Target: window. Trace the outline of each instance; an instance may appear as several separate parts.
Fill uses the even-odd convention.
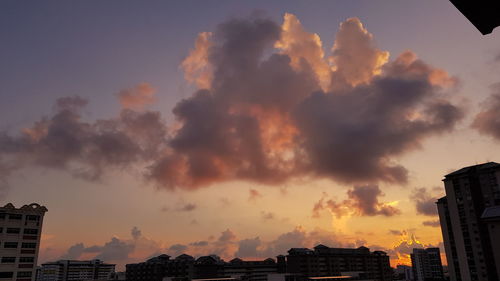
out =
[[[14,220],[22,220],[22,215],[20,214],[9,214],[9,219]]]
[[[6,215],[5,213],[0,213],[0,219],[5,219]]]
[[[3,227],[0,227],[0,233],[3,233]]]
[[[23,242],[21,248],[36,248],[36,243]]]
[[[34,257],[20,257],[19,260],[20,263],[34,263]]]
[[[6,231],[6,233],[11,234],[19,234],[20,232],[20,228],[7,228]]]
[[[0,272],[0,278],[12,278],[13,276],[13,272]]]
[[[27,215],[27,220],[34,221],[38,221],[40,217],[41,216],[35,215]]]
[[[38,233],[38,229],[32,229],[26,228],[28,229],[24,229],[24,234],[26,234],[37,235]]]
[[[22,277],[30,277],[32,276],[32,272],[30,271],[20,271],[22,272],[17,272],[17,278]]]
[[[17,248],[18,246],[18,242],[4,242],[4,248]]]
[[[2,257],[1,259],[1,263],[15,263],[16,257]]]

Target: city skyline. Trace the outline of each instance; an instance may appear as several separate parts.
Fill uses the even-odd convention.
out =
[[[442,176],[461,168],[500,159],[499,92],[500,49],[498,31],[483,37],[448,1],[390,2],[380,5],[366,1],[350,3],[320,1],[310,4],[295,0],[285,5],[277,1],[219,1],[220,6],[193,1],[144,3],[91,1],[77,4],[0,4],[0,36],[8,43],[0,45],[0,57],[7,67],[1,70],[0,83],[4,86],[0,108],[0,177],[3,206],[10,201],[17,207],[34,202],[47,206],[38,263],[67,259],[100,259],[117,265],[117,269],[162,253],[174,256],[185,253],[197,256],[215,253],[227,260],[233,257],[252,259],[273,258],[293,247],[312,247],[318,244],[350,248],[364,247],[389,253],[392,266],[409,263],[413,248],[440,247],[442,260],[446,263],[435,201],[445,195]]]

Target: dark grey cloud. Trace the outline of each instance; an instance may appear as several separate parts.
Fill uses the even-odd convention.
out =
[[[408,171],[392,159],[420,147],[423,139],[450,131],[463,116],[462,109],[452,104],[443,96],[443,91],[456,84],[456,79],[416,58],[411,52],[404,53],[394,61],[382,66],[378,65],[381,58],[386,59],[387,54],[377,49],[359,21],[350,19],[338,40],[350,41],[350,32],[356,33],[362,46],[355,50],[336,50],[335,60],[339,62],[337,74],[341,73],[344,81],[357,81],[351,75],[363,73],[362,83],[333,87],[331,92],[321,92],[316,74],[305,59],[298,69],[290,66],[290,57],[285,53],[263,56],[280,37],[280,27],[275,23],[262,17],[228,21],[217,28],[207,52],[208,62],[213,69],[211,86],[178,103],[173,112],[182,125],[170,143],[175,152],[166,156],[151,167],[150,178],[157,180],[165,186],[186,186],[194,188],[220,181],[239,179],[268,183],[280,183],[296,176],[313,175],[350,183],[364,183],[378,181],[406,183]],[[359,59],[353,67],[342,55],[365,57],[366,61]],[[283,142],[277,144],[276,138]]]
[[[129,254],[134,250],[135,246],[128,243],[117,238],[113,237],[110,241],[106,243],[100,248],[100,252],[95,258],[107,261],[117,261],[126,260],[129,258]]]
[[[72,260],[73,259],[77,259],[84,253],[85,249],[85,247],[83,243],[78,243],[69,247],[66,253],[61,256],[61,259],[68,259]]]
[[[65,97],[57,100],[52,115],[42,118],[17,136],[9,136],[4,132],[0,132],[0,156],[9,157],[22,165],[30,165],[66,170],[76,177],[92,180],[100,180],[106,170],[112,168],[123,169],[129,167],[133,164],[150,159],[157,154],[165,140],[165,126],[160,119],[160,114],[156,112],[137,112],[126,109],[122,110],[119,117],[113,119],[99,120],[92,122],[84,121],[81,115],[81,110],[87,105],[88,101],[80,97]]]
[[[436,227],[440,227],[441,225],[440,226],[440,221],[438,220],[428,220],[430,221],[425,221],[421,224],[425,226]]]
[[[346,192],[348,198],[340,202],[338,202],[332,199],[328,200],[324,197],[319,200],[313,207],[313,217],[318,217],[320,211],[326,208],[328,209],[339,218],[346,215],[363,216],[374,216],[378,215],[389,216],[399,215],[402,212],[397,208],[384,202],[379,202],[379,197],[384,196],[378,185],[367,185],[363,186],[356,186]]]
[[[174,256],[177,256],[182,254],[185,253],[188,248],[188,246],[181,244],[173,244],[175,245],[171,245],[168,249],[168,253]]]
[[[235,252],[235,257],[258,257],[261,255],[258,250],[258,248],[261,244],[261,241],[259,237],[256,237],[252,239],[244,239],[239,241],[238,244],[238,249],[236,253]]]
[[[96,259],[99,259],[107,261],[124,261],[128,260],[130,253],[135,249],[135,245],[130,243],[126,241],[123,241],[113,236],[110,241],[101,246],[95,245],[96,246],[85,247],[83,243],[78,243],[70,247],[65,254],[61,256],[61,259],[77,259],[81,257],[84,253],[92,253],[97,254],[93,257]]]
[[[416,210],[418,214],[429,216],[437,216],[437,209],[436,202],[438,198],[437,196],[433,196],[430,191],[425,188],[418,188],[412,191],[414,192],[410,195],[410,199],[415,203]]]
[[[497,83],[491,86],[492,93],[488,98],[483,104],[480,112],[476,116],[472,124],[472,127],[479,131],[482,134],[487,135],[492,137],[498,141],[500,140],[500,83]]]
[[[185,204],[184,204],[180,207],[177,209],[180,211],[186,212],[190,212],[196,209],[197,207],[197,205],[193,203],[187,203]]]
[[[232,231],[230,229],[226,229],[228,230],[223,231],[218,239],[219,242],[227,242],[232,241],[236,239],[236,234]]]

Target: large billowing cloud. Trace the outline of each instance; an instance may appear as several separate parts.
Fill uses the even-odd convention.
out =
[[[397,208],[388,203],[379,202],[378,196],[379,197],[384,195],[377,185],[368,185],[364,186],[356,186],[347,191],[347,198],[341,202],[337,202],[331,199],[327,200],[323,197],[313,206],[313,217],[318,217],[320,210],[327,209],[338,218],[345,216],[377,216],[375,215],[392,216],[397,215],[402,212]]]
[[[203,54],[203,64],[195,69],[212,69],[210,86],[199,90],[193,96],[178,103],[173,112],[181,125],[170,141],[172,150],[152,166],[149,178],[169,187],[183,186],[193,188],[221,181],[243,179],[271,184],[285,181],[296,176],[315,176],[326,177],[345,182],[363,182],[382,181],[404,183],[407,179],[407,170],[396,163],[393,157],[419,147],[424,138],[451,130],[462,115],[462,110],[445,99],[443,93],[457,82],[444,71],[433,67],[420,60],[411,52],[405,52],[393,61],[388,63],[388,53],[377,49],[372,37],[357,18],[349,19],[341,25],[330,58],[325,58],[318,34],[308,33],[294,15],[286,14],[282,27],[269,20],[260,18],[234,19],[220,25],[209,38],[202,34],[203,42],[210,39],[210,44],[197,42],[197,47],[187,60],[191,61],[193,55],[199,48]],[[268,55],[273,46],[279,51]],[[330,85],[331,91],[324,92],[325,85]],[[333,80],[325,82],[327,76]]]
[[[172,110],[177,122],[169,128],[162,122],[160,113],[146,110],[145,106],[154,101],[154,89],[145,83],[121,91],[118,95],[123,108],[118,116],[105,120],[85,121],[80,112],[88,104],[85,99],[74,97],[58,99],[54,114],[42,118],[17,136],[0,133],[0,161],[63,169],[78,177],[93,180],[100,179],[106,170],[142,167],[146,179],[161,187],[194,189],[225,181],[244,180],[267,184],[277,184],[301,177],[326,177],[337,181],[364,185],[378,181],[406,183],[408,171],[394,159],[411,150],[418,149],[425,138],[450,131],[462,116],[462,110],[443,96],[455,85],[456,79],[420,60],[409,50],[390,62],[388,53],[377,48],[372,36],[357,18],[351,18],[341,24],[330,56],[326,56],[319,36],[306,30],[294,15],[286,14],[282,26],[269,19],[256,16],[229,20],[219,25],[215,31],[200,33],[194,48],[182,63],[186,79],[196,84],[199,88],[193,95],[178,102]],[[379,206],[374,210],[360,208],[365,214],[382,213],[389,209]],[[0,167],[0,175],[7,175],[9,171]]]
[[[472,127],[478,130],[481,134],[488,135],[492,137],[497,140],[500,140],[500,82],[491,86],[492,93],[484,104],[483,103],[482,109],[476,116],[473,122]]]

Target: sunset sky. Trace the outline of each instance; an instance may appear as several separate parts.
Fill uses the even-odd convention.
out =
[[[11,202],[17,207],[33,202],[47,206],[39,261],[97,258],[120,265],[141,261],[158,253],[202,255],[215,253],[227,260],[233,257],[259,259],[284,254],[290,247],[312,247],[319,243],[334,247],[358,247],[362,245],[391,254],[391,264],[408,263],[408,254],[413,247],[441,246],[442,238],[434,202],[444,191],[441,180],[445,174],[462,167],[500,159],[500,31],[484,36],[447,0],[385,1],[102,1],[1,1],[0,8],[0,177],[2,205]]]

